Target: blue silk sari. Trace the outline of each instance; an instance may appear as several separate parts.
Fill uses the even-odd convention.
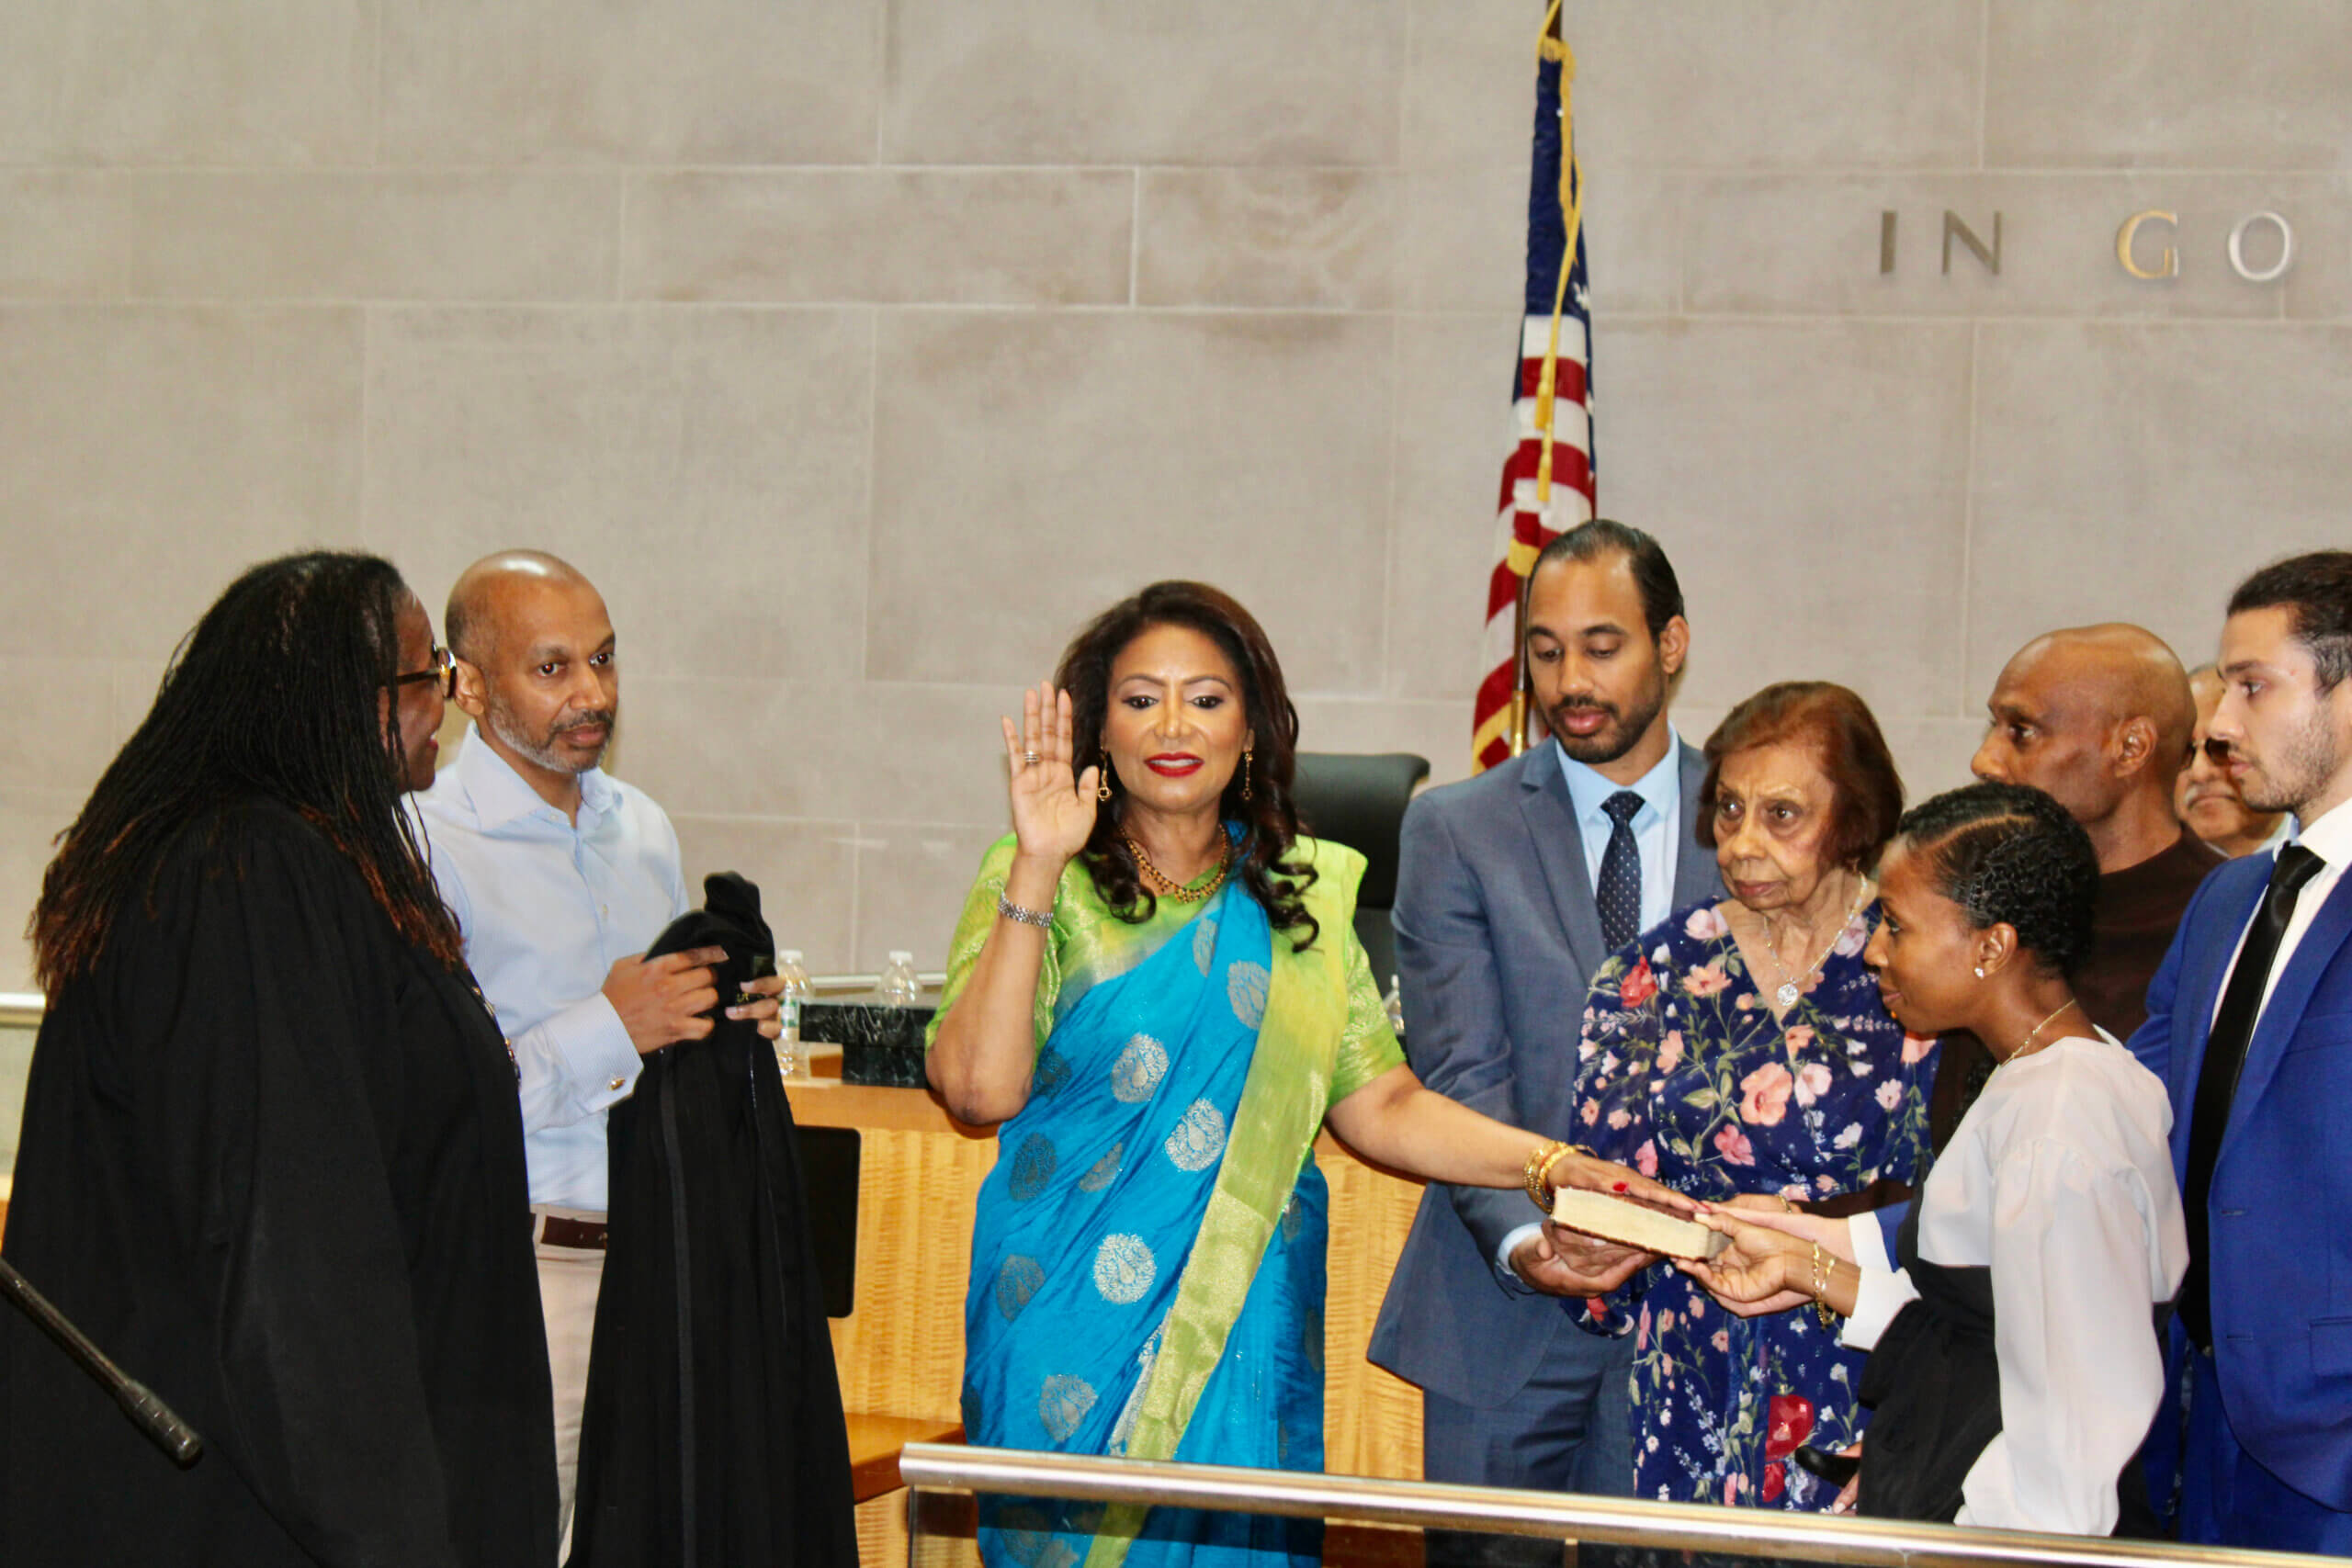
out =
[[[1023,1109],[1000,1130],[1001,1155],[979,1194],[967,1308],[964,1413],[969,1440],[982,1445],[1089,1454],[1125,1455],[1194,1242],[1203,1226],[1267,1010],[1272,938],[1261,907],[1229,884],[1188,923],[1162,932],[1090,985],[1065,987]],[[1328,1193],[1321,1173],[1306,1158],[1175,1451],[1176,1460],[1299,1470],[1322,1468],[1323,1320]],[[1124,1559],[1133,1568],[1262,1568],[1281,1552],[1302,1568],[1319,1558],[1319,1522],[1162,1508],[1147,1516]],[[1096,1549],[1103,1506],[994,1496],[982,1499],[980,1549],[990,1568],[1079,1568]]]

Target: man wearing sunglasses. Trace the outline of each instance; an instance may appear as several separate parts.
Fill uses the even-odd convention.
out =
[[[2229,743],[2211,736],[2210,728],[2225,684],[2213,665],[2206,664],[2191,673],[2190,682],[2198,713],[2191,754],[2177,787],[2177,807],[2181,819],[2199,839],[2231,859],[2269,849],[2289,840],[2293,827],[2292,818],[2285,812],[2260,812],[2248,806],[2228,766]]]

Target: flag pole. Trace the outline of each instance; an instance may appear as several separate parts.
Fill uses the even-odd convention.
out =
[[[1487,659],[1475,699],[1472,746],[1473,772],[1524,752],[1545,730],[1525,646],[1530,626],[1530,577],[1544,547],[1564,528],[1592,515],[1589,310],[1580,260],[1582,188],[1571,127],[1574,58],[1564,40],[1563,0],[1548,0],[1536,42],[1537,112],[1533,142],[1534,177],[1528,206],[1528,265],[1513,398],[1514,442],[1503,468],[1497,558],[1487,581]],[[1565,435],[1555,429],[1557,404],[1564,400],[1574,406],[1577,424]],[[1555,479],[1578,493],[1573,514],[1555,497]]]
[[[1559,62],[1563,152],[1560,194],[1566,233],[1553,312],[1551,336],[1539,386],[1535,423],[1544,442],[1536,477],[1538,507],[1549,508],[1552,489],[1553,430],[1560,324],[1580,237],[1581,181],[1574,147],[1571,97],[1576,62],[1565,40],[1562,24],[1563,0],[1551,0],[1537,44],[1539,58]],[[1533,562],[1518,573],[1513,637],[1513,684],[1507,735],[1510,755],[1523,756],[1529,742],[1530,673],[1525,650],[1529,594]]]
[[[1526,653],[1526,639],[1530,575],[1521,575],[1517,587],[1513,637],[1513,686],[1509,711],[1508,743],[1510,757],[1524,755],[1529,739],[1530,673]]]

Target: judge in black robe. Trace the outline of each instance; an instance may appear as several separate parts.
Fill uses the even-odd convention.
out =
[[[98,961],[53,995],[31,1065],[5,1255],[111,1356],[197,1427],[208,1451],[184,1472],[132,1427],[105,1393],[17,1314],[0,1308],[0,1564],[471,1565],[531,1568],[555,1562],[556,1501],[548,1373],[533,1266],[515,1077],[500,1033],[465,976],[402,937],[348,859],[287,807],[253,800],[193,821],[164,853],[150,896],[125,900]]]

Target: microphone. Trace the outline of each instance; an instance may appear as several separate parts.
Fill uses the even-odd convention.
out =
[[[5,1295],[105,1390],[144,1435],[185,1471],[203,1457],[203,1444],[199,1435],[147,1386],[124,1372],[30,1284],[24,1275],[5,1258],[0,1258],[0,1295]]]

